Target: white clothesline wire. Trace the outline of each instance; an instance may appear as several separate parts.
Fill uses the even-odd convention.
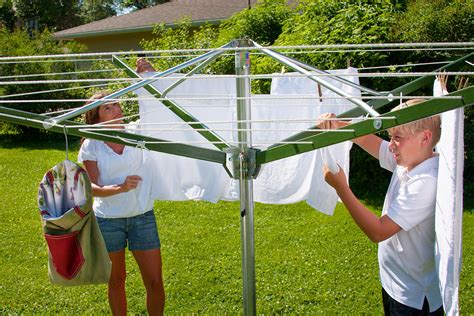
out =
[[[351,96],[321,96],[317,94],[301,95],[269,95],[271,94],[265,95],[260,94],[247,97],[225,96],[222,97],[213,95],[204,95],[200,97],[193,96],[191,97],[173,97],[173,96],[162,98],[145,97],[108,99],[111,102],[138,101],[180,101],[184,100],[189,101],[216,101],[251,100],[290,100],[294,101],[301,100],[345,100],[349,98],[354,99],[368,100],[375,99],[389,99],[393,100],[420,99],[426,100],[435,99],[462,99],[462,96],[441,96],[437,97],[429,96],[361,96],[357,95]],[[31,99],[27,100],[15,99],[11,99],[7,100],[0,100],[0,104],[8,104],[15,103],[19,104],[30,103],[62,103],[66,102],[75,103],[83,103],[91,100],[89,99]],[[235,104],[193,104],[179,105],[185,107],[235,107]],[[254,106],[289,106],[284,104],[271,105],[267,104],[258,104],[251,104]],[[296,106],[308,106],[308,104],[293,104]],[[323,104],[327,106],[331,104]]]
[[[66,72],[48,73],[28,74],[24,75],[16,75],[4,76],[0,76],[0,79],[5,79],[24,78],[39,77],[46,76],[50,76],[69,75],[73,75],[91,73],[95,73],[110,72],[120,70],[120,69],[115,68],[117,69],[109,69],[91,70],[87,70],[70,72]]]
[[[267,128],[263,129],[247,128],[212,128],[212,131],[227,132],[238,132],[242,131],[261,132],[280,132],[278,131],[305,132],[318,133],[331,131],[345,133],[349,132],[352,133],[356,131],[353,129],[320,129],[308,130],[300,128],[299,129],[293,128],[273,128],[269,129]],[[211,129],[201,128],[177,128],[173,127],[171,128],[167,128],[133,127],[130,131],[137,132],[135,131],[156,132],[172,132],[176,131],[185,132],[197,132],[204,131],[208,132]],[[85,131],[94,131],[98,130],[103,131],[117,131],[117,128],[106,128],[101,126],[100,128],[94,128],[90,127],[86,128],[81,128],[78,130]]]
[[[409,77],[432,76],[436,76],[441,74],[457,76],[455,75],[465,76],[474,75],[474,72],[459,71],[441,72],[409,72],[403,73],[381,72],[359,73],[343,73],[337,74],[323,73],[315,73],[310,75],[314,77],[357,77],[362,78],[385,77]],[[89,79],[70,79],[48,80],[34,80],[12,81],[0,81],[0,85],[17,85],[50,84],[77,83],[86,82],[108,82],[125,81],[132,82],[139,81],[141,79],[131,78],[91,78]],[[224,79],[240,78],[261,79],[267,79],[287,77],[308,77],[308,75],[302,74],[287,73],[281,74],[276,73],[274,74],[235,75],[198,75],[186,77],[186,80],[209,79],[213,78]],[[157,81],[164,79],[182,79],[182,76],[168,76],[170,77],[152,79]],[[151,79],[151,77],[143,78],[141,80],[147,79]]]
[[[163,126],[176,125],[180,126],[193,125],[218,124],[228,124],[251,123],[314,123],[317,121],[348,121],[373,120],[392,120],[396,117],[378,117],[374,118],[372,117],[360,118],[362,117],[354,118],[324,118],[302,119],[276,119],[254,120],[229,120],[207,121],[202,121],[186,122],[182,121],[178,122],[164,122],[148,123],[124,124],[111,124],[113,122],[125,119],[125,117],[95,124],[67,125],[67,128],[71,129],[72,128],[83,129],[87,128],[98,129],[102,127],[110,128],[114,127],[119,128],[124,127],[135,128],[135,126]]]
[[[30,92],[14,94],[0,96],[0,99],[12,97],[24,96],[40,94],[57,92],[73,90],[84,89],[98,87],[104,87],[110,85],[108,84],[98,84],[94,85],[90,85],[74,87],[55,89],[47,90],[43,90]],[[116,83],[126,83],[124,82],[120,82],[120,81]]]
[[[49,58],[82,57],[120,55],[127,55],[134,54],[139,55],[146,54],[173,53],[177,52],[180,53],[187,52],[192,53],[197,52],[222,51],[249,51],[247,50],[257,51],[265,49],[277,50],[300,49],[347,49],[362,48],[366,49],[373,48],[398,48],[402,49],[415,48],[428,48],[438,50],[442,48],[463,48],[474,47],[474,42],[449,42],[445,43],[389,43],[367,44],[337,44],[315,45],[283,46],[268,46],[259,48],[255,47],[214,48],[192,49],[166,50],[137,51],[129,52],[116,52],[94,53],[66,54],[37,55],[35,56],[16,56],[0,57],[0,61],[39,59]]]
[[[0,76],[0,79],[27,78],[45,76],[67,75],[80,74],[97,73],[106,72],[119,71],[122,69],[114,68],[112,69],[88,70],[69,72],[44,73],[22,75]],[[446,64],[450,61],[445,61],[443,62],[432,62],[411,64],[391,65],[380,66],[370,67],[361,67],[355,68],[359,70],[369,70],[391,68],[409,67],[422,66],[433,65]],[[165,58],[168,56],[151,56],[147,59]],[[290,52],[293,53],[306,53],[304,52]],[[126,57],[125,59],[129,59],[132,57]],[[188,55],[189,58],[193,56]],[[38,62],[44,62],[43,60]],[[102,60],[107,60],[106,58]]]
[[[122,140],[123,141],[138,147],[143,145],[150,144],[188,144],[192,145],[203,144],[242,144],[245,142],[233,141],[226,142],[222,141],[191,141],[187,140],[179,141],[175,140],[171,141],[150,141],[142,140],[138,141],[133,139],[127,139],[123,137],[119,136],[111,135],[106,135],[109,137]],[[256,142],[253,146],[263,145],[282,144],[311,144],[314,142],[308,141],[283,141],[279,140],[272,142],[270,139],[264,142],[260,141]],[[1,114],[0,116],[3,116],[13,118],[20,118],[26,121],[31,122],[38,123],[42,124],[44,121],[35,119],[22,117],[14,115],[6,114]],[[71,128],[71,126],[62,126],[66,130]],[[91,131],[89,133],[101,135],[100,133],[95,133]],[[330,131],[335,131],[334,129]]]
[[[86,70],[70,72],[43,73],[30,74],[24,75],[20,75],[0,76],[0,79],[27,78],[33,77],[48,76],[71,75],[76,74],[96,73],[118,71],[122,69],[114,68],[112,69]],[[450,61],[445,61],[443,62],[432,62],[411,64],[389,65],[382,66],[368,67],[356,67],[356,69],[361,70],[368,70],[390,68],[411,67],[420,66],[435,65],[446,64]],[[160,56],[156,57],[152,56],[153,57],[147,57],[147,59],[161,58],[165,58],[165,56]]]

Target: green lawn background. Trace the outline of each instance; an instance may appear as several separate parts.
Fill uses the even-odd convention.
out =
[[[308,314],[382,314],[376,248],[355,225],[342,205],[338,205],[333,216],[328,216],[315,211],[304,203],[288,205],[267,205],[257,203],[255,207],[255,249],[257,312],[265,314],[285,313]],[[50,284],[47,275],[47,253],[36,202],[38,183],[48,169],[66,157],[61,144],[30,143],[26,144],[4,145],[0,148],[0,241],[0,313],[14,314],[51,313],[74,314],[109,314],[105,285],[73,287],[61,287]],[[158,201],[155,208],[162,246],[165,288],[167,297],[166,314],[242,314],[242,295],[239,205],[235,202],[220,202],[216,204],[204,202],[178,202]],[[474,259],[474,215],[470,212],[463,212],[463,265],[461,273],[460,295],[461,315],[474,314]],[[137,267],[129,253],[127,258],[128,270],[127,288],[129,312],[135,314],[145,314],[144,290]],[[71,161],[77,159],[77,150],[69,153]]]

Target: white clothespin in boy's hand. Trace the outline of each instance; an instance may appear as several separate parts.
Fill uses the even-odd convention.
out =
[[[323,162],[332,174],[335,174],[339,172],[339,166],[328,148],[322,148],[321,151]]]

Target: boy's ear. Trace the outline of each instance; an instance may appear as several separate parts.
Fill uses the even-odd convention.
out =
[[[431,145],[432,139],[433,138],[432,131],[427,129],[423,131],[422,138],[422,144],[425,145]]]

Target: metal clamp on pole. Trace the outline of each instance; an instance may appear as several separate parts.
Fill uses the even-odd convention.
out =
[[[246,152],[242,152],[239,147],[231,147],[223,150],[226,154],[226,160],[225,167],[228,172],[230,177],[234,179],[256,179],[261,169],[261,165],[257,165],[257,159],[256,161],[257,154],[261,150],[253,148],[248,148]]]

